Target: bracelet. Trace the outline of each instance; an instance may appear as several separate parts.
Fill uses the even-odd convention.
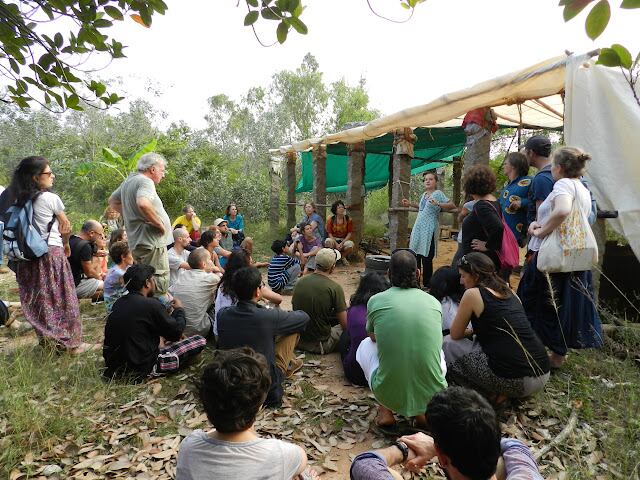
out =
[[[395,441],[393,445],[399,449],[402,453],[403,458],[402,463],[406,462],[409,453],[409,449],[406,443],[405,443],[401,441]]]

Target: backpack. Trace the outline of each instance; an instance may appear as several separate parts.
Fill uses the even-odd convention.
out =
[[[15,204],[8,208],[5,215],[6,221],[4,226],[3,239],[3,249],[5,254],[10,262],[29,261],[38,259],[48,253],[48,239],[43,239],[39,230],[33,223],[33,201],[29,200],[22,206]],[[48,231],[49,233],[55,220],[55,215],[48,225]]]
[[[501,220],[503,227],[503,233],[502,242],[500,248],[496,253],[503,269],[512,269],[519,265],[519,246],[512,231],[506,223],[502,214],[495,206],[492,202],[488,202]]]

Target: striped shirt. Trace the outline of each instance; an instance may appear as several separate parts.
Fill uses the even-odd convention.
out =
[[[281,290],[289,281],[289,275],[287,271],[290,267],[299,262],[296,258],[283,254],[273,255],[268,267],[268,286],[275,291]]]

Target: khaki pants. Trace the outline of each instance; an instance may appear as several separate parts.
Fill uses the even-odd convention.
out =
[[[300,335],[296,333],[285,336],[277,336],[275,342],[275,356],[276,366],[286,375],[290,362],[295,358],[294,351],[295,347],[298,342]]]
[[[336,351],[339,343],[340,337],[343,331],[341,325],[336,325],[331,328],[330,336],[325,341],[307,341],[301,340],[298,344],[298,348],[311,353],[322,354],[327,354]]]
[[[169,267],[168,256],[166,247],[160,247],[142,246],[138,245],[132,252],[133,258],[137,263],[146,264],[154,267],[155,269],[156,291],[155,296],[162,296],[167,293],[169,284]]]

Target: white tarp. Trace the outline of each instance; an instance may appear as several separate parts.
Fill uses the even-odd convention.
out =
[[[426,104],[413,107],[379,118],[361,126],[316,138],[311,138],[272,150],[271,153],[279,153],[307,151],[315,144],[323,143],[328,144],[341,142],[351,144],[378,137],[399,128],[460,126],[464,115],[471,110],[483,107],[494,107],[500,124],[517,126],[521,123],[528,127],[551,128],[561,127],[563,123],[563,102],[560,94],[565,88],[565,68],[569,58],[578,58],[581,62],[590,57],[590,53],[577,57],[564,55],[552,58],[527,68],[486,81],[466,89],[444,95]]]
[[[587,166],[587,178],[600,208],[606,210],[619,210],[619,219],[607,221],[627,239],[636,256],[640,257],[640,107],[634,98],[630,87],[619,69],[607,68],[590,62],[572,61],[566,68],[565,107],[565,144],[585,149],[593,158]]]

